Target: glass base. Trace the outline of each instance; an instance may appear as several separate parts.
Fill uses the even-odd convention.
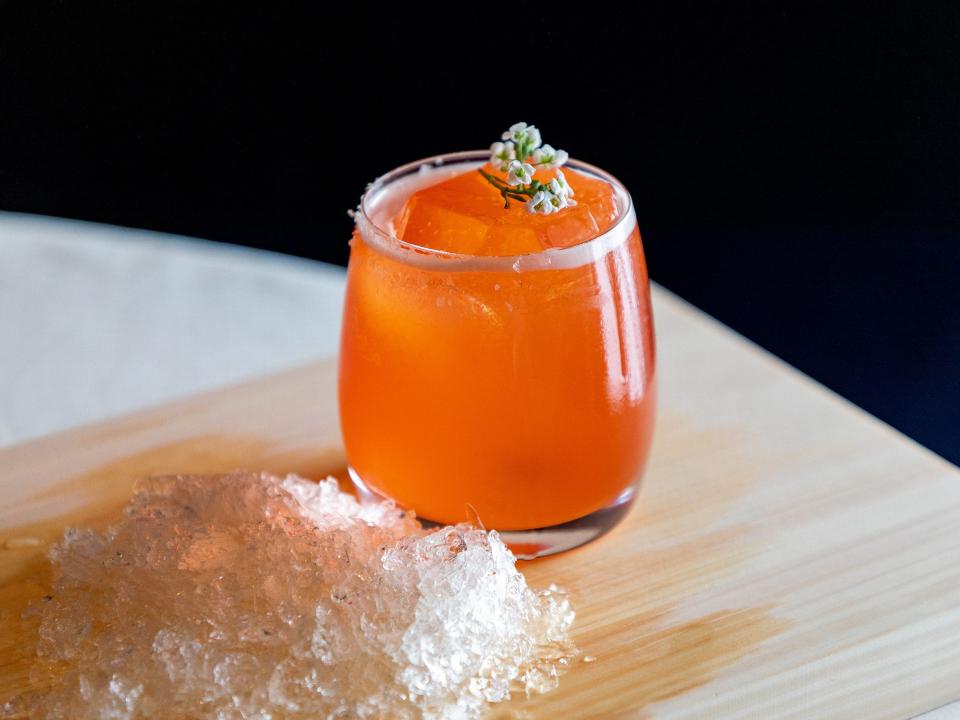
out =
[[[621,522],[631,508],[637,496],[637,486],[631,486],[609,505],[585,516],[572,521],[547,527],[524,530],[497,530],[500,536],[518,559],[529,560],[570,550],[594,540],[612,529]],[[355,488],[359,499],[363,502],[380,502],[385,499],[383,495],[369,487],[352,468],[348,468],[349,476]],[[422,517],[417,518],[425,528],[436,527],[446,525]]]

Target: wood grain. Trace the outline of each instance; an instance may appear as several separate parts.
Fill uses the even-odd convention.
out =
[[[960,697],[960,472],[659,288],[654,293],[660,356],[661,406],[653,455],[639,502],[624,523],[600,541],[561,556],[522,565],[533,586],[556,582],[570,589],[578,613],[574,636],[584,655],[572,665],[557,691],[497,710],[499,717],[802,718],[907,718]],[[44,552],[68,524],[101,526],[115,516],[137,478],[158,472],[207,472],[244,468],[320,476],[343,467],[335,409],[335,364],[330,361],[0,451],[0,583],[0,700],[47,679],[31,669],[32,623],[19,617],[27,603],[42,596],[48,576]]]

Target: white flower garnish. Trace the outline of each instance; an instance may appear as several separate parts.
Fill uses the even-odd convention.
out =
[[[565,164],[569,157],[567,152],[563,150],[556,150],[550,144],[546,144],[534,151],[532,158],[533,164],[543,168],[548,169],[561,166]]]
[[[511,161],[516,158],[516,151],[514,142],[509,141],[505,142],[496,142],[491,145],[491,155],[490,162],[494,167],[503,172],[506,171]]]
[[[526,207],[529,213],[534,214],[539,214],[548,215],[554,212],[558,209],[551,201],[551,197],[550,193],[540,190],[533,195],[526,203]]]
[[[517,143],[521,142],[525,139],[526,135],[527,124],[524,122],[520,122],[513,125],[506,131],[502,133],[502,139],[507,141],[511,139]]]
[[[528,147],[535,149],[540,147],[542,142],[539,129],[534,126],[527,127],[526,136]]]
[[[556,178],[549,184],[550,202],[558,209],[562,209],[566,207],[571,203],[576,204],[575,201],[570,200],[567,195],[562,189]]]
[[[507,167],[507,184],[511,186],[527,185],[530,182],[535,171],[534,167],[528,163],[517,160],[512,160]]]
[[[555,178],[546,182],[533,178],[537,170],[558,168],[566,163],[569,157],[567,153],[548,144],[543,144],[539,129],[520,121],[501,134],[503,139],[490,145],[490,165],[495,170],[506,174],[506,179],[491,173],[481,167],[477,170],[497,191],[504,200],[504,209],[510,208],[510,200],[523,201],[530,213],[549,214],[578,203],[572,199],[574,192],[561,171],[557,169]]]
[[[524,122],[520,122],[511,126],[508,131],[502,133],[502,140],[511,140],[518,145],[524,145],[530,150],[540,147],[542,141],[539,129],[534,126],[529,126]]]
[[[555,183],[557,188],[552,191],[556,194],[562,194],[568,198],[567,205],[576,205],[576,202],[570,199],[575,193],[573,189],[567,182],[562,170],[557,169],[555,178],[551,182],[552,189]]]

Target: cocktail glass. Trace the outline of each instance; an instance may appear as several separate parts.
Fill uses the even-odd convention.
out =
[[[569,246],[510,256],[470,255],[414,245],[397,238],[391,222],[410,195],[423,186],[483,165],[490,153],[477,151],[443,155],[399,167],[369,186],[357,214],[351,246],[339,370],[340,418],[351,477],[361,492],[387,496],[427,521],[442,523],[477,521],[500,532],[519,557],[534,557],[569,549],[597,537],[618,523],[634,500],[652,441],[656,401],[654,332],[646,265],[632,200],[620,182],[598,168],[571,159],[568,169],[609,183],[620,215],[609,230]]]

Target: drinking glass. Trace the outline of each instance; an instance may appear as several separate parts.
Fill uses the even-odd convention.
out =
[[[498,530],[519,557],[532,557],[565,550],[595,538],[619,522],[633,502],[649,451],[655,418],[655,347],[647,268],[631,197],[619,181],[596,167],[572,159],[567,166],[611,184],[620,216],[609,230],[571,246],[515,256],[475,256],[420,247],[396,238],[390,222],[417,187],[484,164],[488,150],[437,156],[397,168],[370,185],[357,212],[349,262],[339,370],[340,419],[351,478],[361,492],[389,497],[430,523],[455,523],[470,520]]]

